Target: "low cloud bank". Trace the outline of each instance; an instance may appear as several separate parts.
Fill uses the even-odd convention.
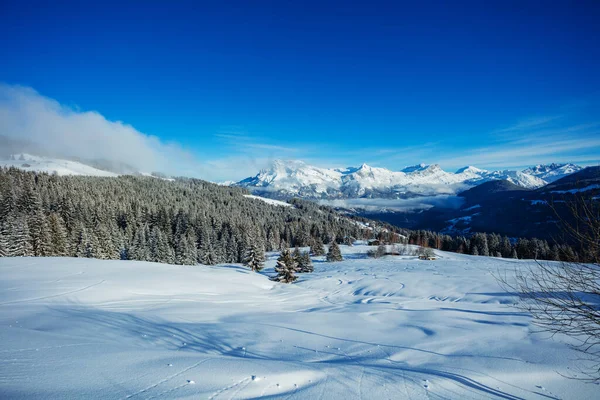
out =
[[[464,198],[458,196],[444,195],[426,196],[407,199],[370,199],[366,198],[335,200],[321,200],[320,203],[327,206],[354,209],[359,209],[372,212],[381,211],[412,212],[429,209],[433,207],[437,207],[457,209],[464,203]]]

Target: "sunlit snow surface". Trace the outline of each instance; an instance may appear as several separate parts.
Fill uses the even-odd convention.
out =
[[[576,373],[577,355],[563,343],[564,337],[546,341],[542,335],[532,333],[531,318],[511,306],[515,298],[501,290],[492,274],[524,267],[528,262],[440,253],[441,260],[422,262],[411,257],[388,257],[376,260],[365,258],[366,246],[341,247],[347,260],[336,264],[315,259],[315,273],[304,275],[293,285],[276,284],[268,280],[274,261],[273,254],[263,274],[252,273],[240,266],[190,267],[139,262],[57,258],[0,258],[0,398],[211,399],[253,398],[360,399],[465,399],[494,398],[585,399],[598,398],[599,387],[560,376]]]
[[[113,177],[118,176],[118,174],[102,170],[74,161],[59,159],[42,157],[26,154],[20,154],[14,156],[13,160],[0,159],[0,167],[13,167],[29,171],[33,171],[49,173],[55,173],[59,175],[75,175],[98,176],[104,176]]]

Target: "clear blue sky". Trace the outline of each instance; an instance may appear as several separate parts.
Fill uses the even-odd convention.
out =
[[[96,111],[110,121],[123,121],[142,133],[178,144],[203,162],[210,161],[216,168],[229,159],[236,169],[221,176],[239,178],[255,173],[254,168],[270,158],[300,158],[326,167],[366,163],[394,169],[418,162],[438,163],[449,170],[468,164],[489,168],[518,167],[541,162],[570,161],[596,164],[600,158],[600,1],[538,1],[340,2],[268,1],[160,2],[156,1],[42,2],[0,1],[0,82],[34,88],[40,95],[81,111]]]

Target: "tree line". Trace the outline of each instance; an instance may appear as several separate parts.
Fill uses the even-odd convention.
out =
[[[424,230],[408,231],[408,243],[425,247],[438,249],[444,251],[466,254],[508,258],[548,260],[572,262],[577,261],[586,261],[586,254],[565,243],[555,243],[549,244],[548,241],[534,238],[521,238],[513,239],[493,233],[475,233],[469,237],[463,236],[452,236]]]
[[[242,263],[251,248],[257,253],[293,247],[314,246],[350,238],[367,239],[373,234],[372,228],[367,229],[361,218],[343,217],[332,209],[302,200],[295,200],[290,207],[270,205],[260,200],[243,197],[248,193],[245,189],[217,185],[202,180],[182,178],[172,181],[152,177],[130,176],[111,177],[61,176],[25,171],[14,168],[0,168],[0,256],[62,256],[136,260],[189,265],[197,264]]]

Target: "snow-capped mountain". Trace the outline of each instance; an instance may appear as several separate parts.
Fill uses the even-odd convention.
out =
[[[537,165],[533,167],[526,169],[522,171],[523,173],[537,177],[544,180],[549,183],[553,182],[566,176],[579,171],[584,168],[570,163],[565,164],[561,164],[551,163],[553,164],[541,165]]]
[[[0,167],[14,167],[29,171],[45,172],[50,174],[55,173],[59,175],[75,175],[98,176],[104,176],[111,177],[118,176],[118,174],[104,170],[99,169],[76,161],[38,156],[24,153],[20,154],[14,154],[5,159],[0,159]]]
[[[283,160],[275,160],[269,168],[260,171],[256,176],[245,179],[235,184],[269,197],[280,198],[295,196],[314,199],[381,198],[405,198],[423,195],[454,194],[487,181],[494,180],[505,180],[526,188],[536,188],[546,185],[547,181],[537,176],[525,172],[505,170],[501,171],[489,171],[470,166],[464,167],[453,173],[445,171],[437,164],[428,165],[423,164],[407,167],[397,172],[364,164],[359,167],[351,167],[343,169],[330,169],[311,166],[301,161]]]

